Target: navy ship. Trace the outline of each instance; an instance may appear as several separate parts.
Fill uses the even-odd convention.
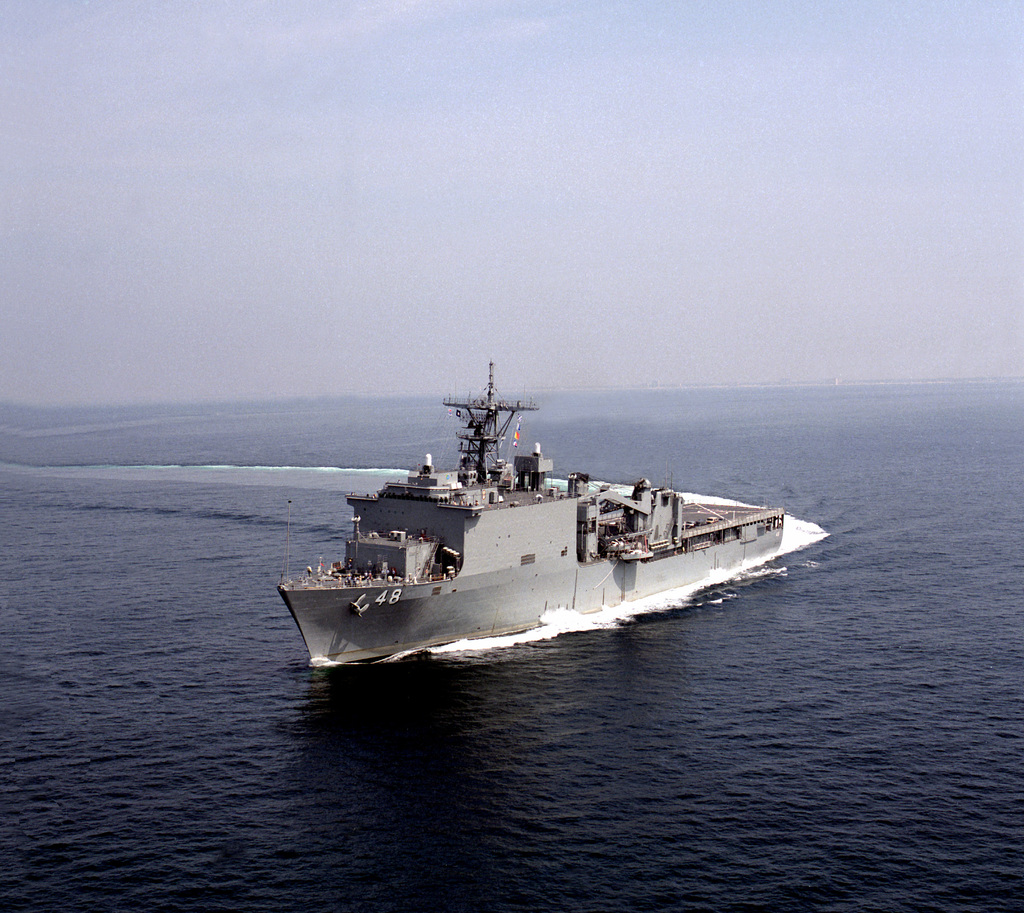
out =
[[[437,469],[430,456],[403,481],[390,482],[374,494],[351,493],[346,499],[354,512],[352,537],[346,542],[345,557],[280,582],[278,590],[297,624],[313,662],[369,661],[457,641],[517,633],[539,626],[545,613],[558,608],[587,613],[707,580],[768,560],[781,548],[785,513],[781,508],[695,503],[679,492],[640,479],[631,488],[593,483],[585,473],[572,472],[563,483],[552,479],[553,465],[537,444],[529,454],[516,455],[511,463],[499,457],[499,446],[516,418],[539,407],[531,400],[507,400],[496,395],[493,362],[485,394],[443,401],[460,416],[458,468]]]

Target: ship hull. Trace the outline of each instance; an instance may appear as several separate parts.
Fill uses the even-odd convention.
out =
[[[366,661],[462,640],[513,634],[539,626],[544,613],[559,607],[585,614],[682,587],[722,578],[743,568],[765,562],[779,552],[782,540],[782,524],[750,541],[736,540],[647,560],[598,560],[569,568],[561,560],[472,574],[464,574],[438,582],[347,587],[332,581],[282,584],[278,589],[301,632],[312,659],[339,662]]]

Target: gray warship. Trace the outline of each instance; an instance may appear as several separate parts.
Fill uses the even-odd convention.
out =
[[[573,472],[561,484],[552,478],[553,465],[538,446],[508,462],[498,455],[513,420],[538,406],[531,399],[507,400],[496,395],[493,361],[485,394],[443,400],[460,418],[458,469],[437,469],[430,456],[403,481],[390,482],[374,494],[349,493],[347,501],[354,511],[352,537],[346,543],[345,558],[280,581],[278,590],[299,628],[313,662],[370,661],[453,642],[522,632],[541,625],[544,614],[558,607],[585,614],[720,576],[770,559],[781,547],[785,512],[775,508],[696,503],[668,487],[656,488],[643,478],[630,487],[592,483],[585,473]]]

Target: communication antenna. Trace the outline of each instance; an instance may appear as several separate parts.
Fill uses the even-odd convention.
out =
[[[290,552],[290,515],[292,502],[290,498],[287,503],[288,505],[286,532],[286,549],[285,562],[282,577],[282,582],[289,572]]]
[[[457,414],[465,426],[457,435],[460,440],[460,480],[471,483],[485,483],[492,474],[500,471],[498,456],[499,445],[515,416],[520,412],[535,411],[538,407],[534,401],[524,399],[512,401],[497,397],[494,382],[494,362],[489,362],[489,379],[486,394],[477,396],[468,395],[464,398],[449,397],[444,400],[444,405],[458,410]]]

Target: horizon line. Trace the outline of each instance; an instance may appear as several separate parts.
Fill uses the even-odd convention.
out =
[[[689,390],[782,389],[830,387],[897,386],[918,386],[951,384],[1024,383],[1023,374],[962,377],[903,378],[855,378],[845,379],[841,376],[811,380],[784,379],[773,381],[684,383],[674,384],[651,383],[632,385],[585,386],[563,386],[559,385],[535,387],[528,392],[537,395],[622,392],[665,392]],[[264,404],[282,405],[292,402],[317,402],[342,399],[416,399],[457,394],[453,389],[439,389],[420,393],[351,391],[228,396],[205,396],[192,399],[159,399],[41,402],[0,398],[0,407],[30,410],[136,408],[177,408],[189,406],[229,406]]]

